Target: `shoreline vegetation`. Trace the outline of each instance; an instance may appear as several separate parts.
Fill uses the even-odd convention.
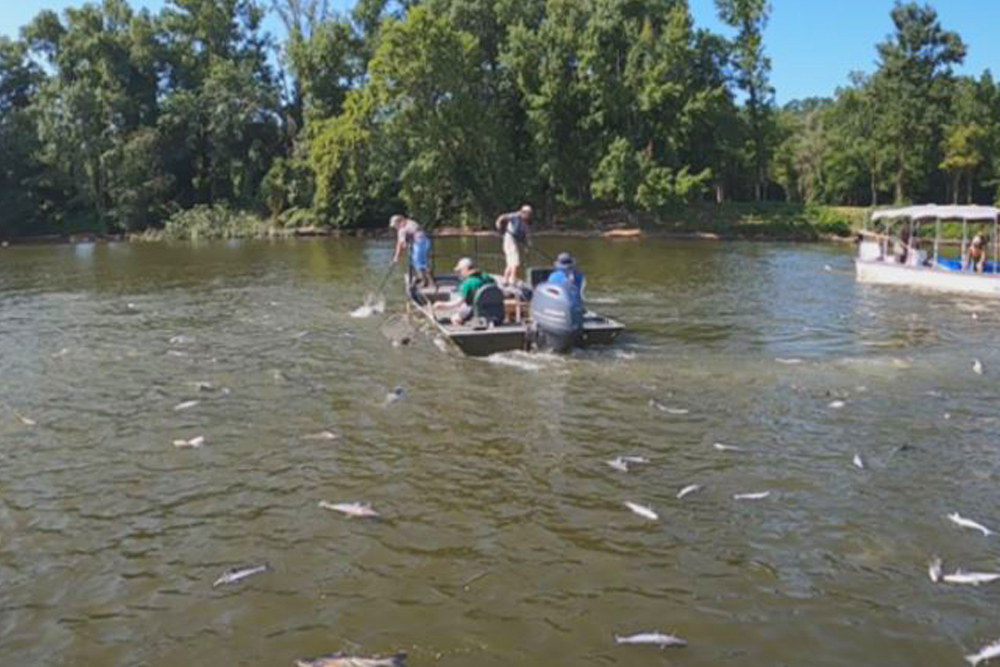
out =
[[[189,239],[384,234],[389,215],[403,212],[440,233],[490,228],[497,215],[531,202],[546,233],[597,234],[636,229],[649,236],[808,241],[849,236],[868,210],[891,203],[990,203],[1000,200],[1000,85],[988,70],[977,76],[956,73],[970,48],[926,3],[896,0],[889,12],[893,30],[874,47],[874,70],[854,73],[829,95],[777,104],[765,37],[773,6],[765,0],[713,0],[724,34],[696,25],[687,0],[522,0],[508,4],[489,0],[356,0],[341,12],[330,11],[326,0],[164,0],[155,11],[134,0],[75,0],[61,13],[43,9],[13,38],[0,35],[0,242],[70,238]],[[264,28],[268,14],[278,17],[285,30],[277,39]]]
[[[640,214],[618,209],[598,211],[578,209],[555,214],[551,224],[538,225],[533,233],[540,237],[560,236],[615,239],[664,238],[683,240],[733,240],[811,242],[851,242],[866,218],[870,209],[858,207],[809,206],[785,203],[767,202],[754,204],[749,203],[699,204],[680,206],[662,214]],[[343,228],[318,224],[284,225],[253,214],[203,207],[173,218],[162,228],[133,233],[109,234],[84,231],[8,238],[4,242],[13,245],[31,245],[43,243],[199,241],[225,239],[283,239],[317,237],[389,237],[389,231],[380,227]],[[496,235],[487,224],[479,225],[442,225],[432,228],[434,235],[440,237]]]

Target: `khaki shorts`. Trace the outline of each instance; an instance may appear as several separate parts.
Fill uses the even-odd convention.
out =
[[[504,234],[503,239],[503,249],[506,263],[508,267],[521,267],[520,247],[511,234]]]

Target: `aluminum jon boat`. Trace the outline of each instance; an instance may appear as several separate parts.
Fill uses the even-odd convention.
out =
[[[405,281],[408,309],[423,316],[441,336],[469,356],[485,356],[499,352],[535,350],[565,352],[574,347],[585,347],[611,344],[625,328],[620,322],[585,309],[577,317],[570,314],[560,287],[545,282],[552,269],[533,268],[529,270],[530,287],[501,288],[495,284],[482,287],[475,296],[472,320],[459,326],[450,321],[451,313],[436,311],[432,304],[450,301],[459,287],[459,277],[453,274],[435,274],[435,288],[417,287],[410,273]]]
[[[1000,209],[986,206],[951,206],[924,205],[874,211],[869,224],[862,232],[855,263],[857,280],[862,283],[907,286],[932,290],[1000,297]],[[931,239],[929,224],[933,224],[933,244],[930,254],[925,246]],[[958,250],[957,227],[961,224],[961,246]],[[971,244],[969,238],[970,226],[976,233]],[[955,234],[942,234],[950,230]]]

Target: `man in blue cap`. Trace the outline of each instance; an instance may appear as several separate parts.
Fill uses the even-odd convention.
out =
[[[558,255],[554,264],[555,269],[546,280],[550,283],[563,286],[570,297],[574,306],[582,308],[583,304],[582,292],[585,278],[583,274],[576,270],[575,260],[569,252],[563,252]]]

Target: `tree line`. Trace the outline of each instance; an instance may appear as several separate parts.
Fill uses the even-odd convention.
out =
[[[528,199],[550,216],[566,210],[618,209],[653,213],[697,201],[778,201],[862,205],[912,201],[994,201],[1000,194],[1000,91],[988,71],[977,79],[953,73],[967,51],[959,35],[943,28],[932,6],[897,2],[890,15],[896,30],[877,46],[877,70],[856,74],[830,98],[802,100],[777,108],[764,40],[771,9],[768,0],[715,0],[719,18],[733,29],[731,39],[695,26],[686,0],[359,0],[348,14],[334,13],[320,0],[169,0],[158,14],[132,8],[126,0],[101,0],[57,13],[44,10],[13,39],[0,37],[0,236],[80,230],[131,232],[205,217],[256,214],[284,226],[381,224],[392,211],[405,210],[428,224],[479,224]],[[278,43],[261,28],[269,10],[281,18],[287,36]]]

